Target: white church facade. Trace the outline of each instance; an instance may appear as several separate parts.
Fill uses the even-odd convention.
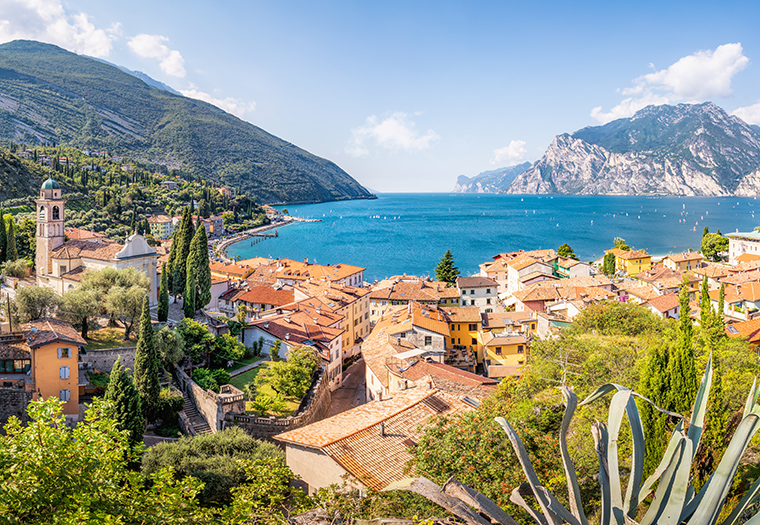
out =
[[[61,295],[68,290],[78,286],[84,273],[89,270],[100,270],[108,267],[116,269],[136,268],[149,278],[151,285],[149,296],[151,305],[157,304],[157,291],[159,284],[157,273],[158,254],[147,242],[143,236],[134,234],[127,238],[124,245],[106,238],[66,241],[64,235],[65,210],[60,185],[50,177],[43,184],[40,191],[40,198],[36,200],[37,220],[36,245],[36,267],[37,285],[51,288]]]

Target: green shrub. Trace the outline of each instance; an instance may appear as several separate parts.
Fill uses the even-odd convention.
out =
[[[237,460],[273,460],[285,458],[283,452],[273,444],[256,440],[237,427],[231,427],[220,432],[192,437],[184,437],[174,443],[161,443],[149,449],[142,458],[142,471],[146,477],[163,467],[170,466],[175,469],[175,475],[180,479],[191,475],[206,484],[199,497],[202,505],[220,505],[229,503],[231,499],[230,490],[244,483],[246,479],[245,471]]]
[[[222,369],[216,369],[196,368],[193,372],[193,379],[200,387],[219,393],[221,385],[229,384],[231,378],[228,372]]]
[[[162,388],[159,395],[157,410],[157,417],[166,425],[176,425],[178,414],[182,409],[184,404],[184,399],[181,393],[175,389],[171,388]]]

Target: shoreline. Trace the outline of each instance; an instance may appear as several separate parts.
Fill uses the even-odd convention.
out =
[[[228,264],[235,264],[234,260],[229,258],[226,251],[234,244],[249,239],[259,233],[275,229],[280,227],[289,225],[295,222],[302,222],[294,219],[283,221],[284,222],[271,223],[267,225],[254,228],[238,234],[233,237],[220,241],[214,248],[214,250],[223,261]]]

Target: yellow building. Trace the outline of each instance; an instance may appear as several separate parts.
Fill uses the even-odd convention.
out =
[[[446,345],[447,364],[463,368],[457,361],[472,363],[473,359],[465,359],[469,353],[478,363],[483,363],[483,348],[481,340],[482,322],[482,316],[478,307],[460,307],[442,308],[448,320],[450,335]]]
[[[485,357],[484,364],[484,370],[487,376],[493,378],[512,376],[522,376],[521,368],[525,363],[526,356],[528,352],[528,341],[525,336],[521,334],[509,335],[505,334],[495,335],[491,332],[486,332],[483,336],[483,344]]]
[[[615,272],[623,272],[628,276],[633,276],[647,270],[651,267],[651,256],[645,252],[632,250],[627,251],[616,248],[604,251],[615,255]]]
[[[680,254],[673,254],[669,255],[663,259],[664,266],[672,270],[687,271],[698,268],[703,258],[701,254],[696,252],[684,252]]]
[[[148,218],[148,222],[150,226],[151,233],[155,239],[167,239],[173,233],[173,223],[172,218],[165,215],[155,215]]]

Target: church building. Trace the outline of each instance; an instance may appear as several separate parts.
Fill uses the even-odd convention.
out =
[[[99,270],[109,267],[116,269],[136,268],[149,277],[151,284],[149,298],[152,306],[157,304],[157,291],[159,284],[157,273],[157,265],[158,255],[155,249],[149,245],[143,236],[134,234],[128,237],[124,245],[106,238],[96,238],[84,240],[65,240],[65,210],[60,185],[50,177],[43,184],[40,191],[40,198],[36,200],[37,217],[36,248],[36,266],[37,284],[54,289],[59,295],[79,285],[85,272],[89,270]]]

